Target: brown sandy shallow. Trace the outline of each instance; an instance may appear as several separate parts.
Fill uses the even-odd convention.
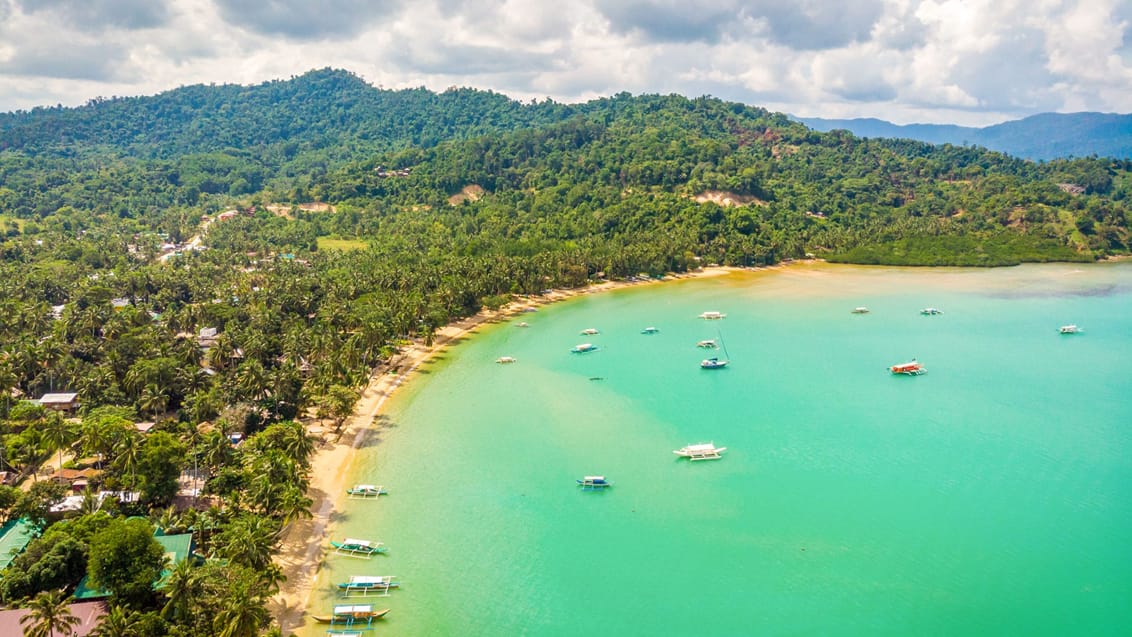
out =
[[[449,325],[438,331],[431,347],[418,340],[405,347],[387,364],[375,370],[355,406],[354,413],[344,424],[339,437],[329,431],[313,457],[309,496],[313,499],[311,519],[295,521],[285,532],[275,561],[282,568],[287,579],[269,605],[285,634],[303,626],[306,621],[306,608],[328,544],[328,532],[331,515],[349,487],[346,480],[355,452],[361,445],[388,397],[401,385],[412,378],[419,366],[478,327],[513,316],[525,310],[579,295],[611,290],[628,286],[653,284],[660,281],[619,281],[596,284],[583,288],[553,291],[541,296],[520,299],[497,311],[485,310],[471,317]],[[738,268],[709,267],[691,273],[666,277],[667,279],[726,275]]]

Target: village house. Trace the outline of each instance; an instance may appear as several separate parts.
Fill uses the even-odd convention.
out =
[[[74,493],[80,493],[105,473],[102,470],[90,468],[84,469],[68,469],[64,468],[56,471],[47,479],[67,487]]]
[[[45,407],[56,411],[69,412],[78,408],[79,402],[77,393],[47,393],[35,401]]]

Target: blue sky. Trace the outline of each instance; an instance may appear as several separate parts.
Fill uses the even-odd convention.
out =
[[[544,98],[573,102],[623,91],[712,95],[802,116],[883,118],[899,123],[929,122],[983,125],[1045,111],[1132,112],[1132,0],[114,0],[0,0],[0,110],[85,103],[89,98],[148,94],[196,83],[258,83],[328,66],[350,70],[373,84],[389,88],[470,86],[502,92],[519,99]]]

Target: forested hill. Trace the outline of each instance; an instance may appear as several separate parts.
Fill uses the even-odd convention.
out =
[[[622,94],[581,104],[520,103],[498,94],[468,89],[390,91],[372,87],[346,71],[324,70],[255,86],[192,86],[149,97],[96,100],[78,109],[48,108],[0,116],[0,211],[11,235],[48,229],[99,230],[106,218],[125,219],[180,240],[194,233],[200,216],[227,208],[263,211],[316,202],[337,206],[343,213],[298,214],[210,233],[211,247],[236,251],[314,251],[320,237],[365,242],[389,251],[413,246],[423,254],[515,255],[553,254],[579,246],[631,246],[654,254],[657,269],[690,263],[690,257],[735,264],[768,263],[809,254],[860,262],[993,265],[1032,260],[1086,260],[1129,249],[1127,194],[1132,193],[1128,162],[1091,158],[1037,164],[981,149],[895,140],[859,139],[840,130],[822,134],[765,109],[708,98]]]
[[[975,145],[1033,160],[1051,160],[1060,158],[1097,156],[1124,159],[1132,158],[1132,114],[1084,113],[1045,113],[981,128],[928,124],[898,125],[874,118],[844,119],[800,118],[801,122],[823,132],[842,128],[862,137],[880,137],[898,139],[912,139],[935,144]]]
[[[351,150],[369,151],[409,145],[428,147],[448,138],[535,125],[561,117],[570,107],[548,103],[526,107],[498,93],[457,88],[438,94],[424,89],[388,90],[375,88],[346,71],[323,69],[283,81],[273,81],[254,86],[226,85],[198,85],[179,88],[154,96],[106,99],[98,98],[79,108],[43,108],[0,115],[0,148],[35,153],[85,154],[93,152],[164,158],[229,149],[258,152],[281,144],[284,156],[335,145],[349,145]]]

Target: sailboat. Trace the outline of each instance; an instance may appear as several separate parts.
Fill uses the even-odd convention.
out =
[[[700,366],[703,369],[720,369],[724,368],[729,364],[729,360],[727,358],[711,357],[701,361]],[[728,356],[725,344],[723,340],[720,333],[717,346],[722,348],[725,356]]]

